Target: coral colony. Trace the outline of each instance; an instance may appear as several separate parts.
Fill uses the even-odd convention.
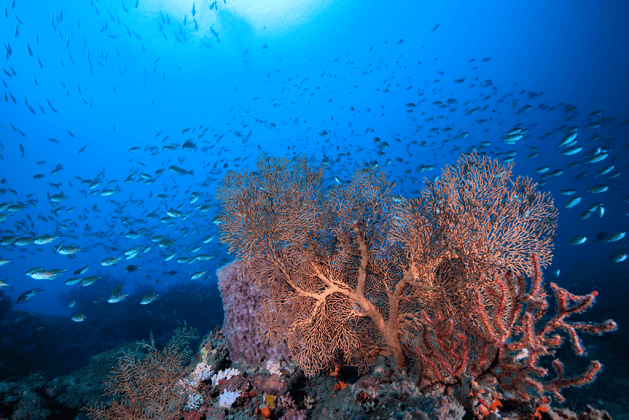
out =
[[[438,181],[428,183],[419,198],[410,200],[394,195],[382,169],[366,166],[357,169],[350,183],[325,189],[323,167],[315,167],[307,158],[277,159],[264,155],[256,161],[257,172],[229,172],[217,193],[222,206],[219,225],[221,240],[238,259],[217,272],[225,312],[224,335],[219,329],[204,339],[192,369],[172,387],[185,419],[220,418],[239,410],[248,418],[356,418],[400,416],[404,418],[541,418],[554,412],[568,418],[574,413],[550,407],[551,399],[563,403],[562,389],[593,383],[603,365],[593,360],[583,372],[569,375],[555,353],[567,339],[578,356],[587,354],[578,333],[602,334],[618,328],[612,319],[599,323],[574,322],[567,319],[593,306],[597,292],[578,297],[553,283],[543,284],[542,269],[550,263],[558,214],[550,194],[539,192],[529,178],[512,178],[512,167],[474,154],[461,157],[455,167],[446,167]],[[589,407],[579,419],[600,417],[602,413]],[[327,393],[311,386],[333,380]],[[342,375],[350,366],[356,372],[351,383]],[[555,309],[550,311],[547,290],[552,290]],[[101,409],[100,418],[116,418]],[[394,394],[398,405],[387,403]],[[191,337],[183,330],[176,337]]]
[[[549,264],[558,213],[549,194],[539,192],[527,177],[511,178],[512,167],[475,154],[462,157],[455,167],[447,167],[438,182],[428,184],[419,199],[409,200],[393,195],[381,169],[364,166],[356,171],[350,184],[323,190],[323,168],[315,168],[306,158],[291,161],[263,156],[257,161],[257,175],[243,171],[227,174],[217,195],[223,207],[220,218],[221,240],[243,261],[236,263],[241,281],[245,275],[248,281],[232,284],[220,283],[226,305],[226,330],[231,349],[238,355],[258,344],[259,336],[276,345],[269,348],[270,356],[286,355],[285,343],[291,359],[310,376],[323,369],[331,369],[339,362],[367,370],[379,353],[391,356],[400,372],[406,369],[410,360],[415,361],[421,390],[446,387],[462,383],[464,375],[499,385],[506,394],[528,401],[533,395],[552,394],[561,402],[560,389],[592,382],[602,365],[594,361],[583,375],[565,379],[562,363],[554,359],[555,379],[544,381],[548,371],[539,365],[541,356],[551,356],[563,343],[566,332],[577,354],[586,354],[576,331],[599,334],[617,329],[612,320],[600,324],[570,323],[565,318],[591,307],[597,292],[578,297],[551,283],[558,307],[555,315],[547,314],[548,304],[540,269]],[[243,326],[253,310],[260,334],[247,335],[242,332],[257,329]],[[524,276],[532,278],[528,288]],[[260,292],[251,293],[254,285]]]

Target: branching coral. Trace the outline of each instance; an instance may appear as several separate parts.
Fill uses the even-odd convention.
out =
[[[188,344],[190,340],[198,337],[195,329],[184,328],[175,330],[171,339],[161,351],[156,348],[152,335],[150,341],[140,343],[139,347],[149,352],[143,358],[131,353],[124,353],[105,385],[106,390],[105,395],[113,396],[112,400],[107,406],[103,405],[99,407],[86,407],[88,414],[92,419],[103,420],[139,420],[156,419],[165,420],[178,419],[182,417],[182,409],[187,400],[187,389],[182,388],[181,381],[185,375],[184,369],[191,355],[191,351]]]
[[[530,387],[560,397],[558,390],[565,386],[578,385],[593,378],[598,365],[594,364],[582,380],[564,379],[560,363],[553,363],[559,378],[537,388],[536,379],[546,374],[537,365],[538,358],[562,343],[553,330],[562,329],[569,333],[578,353],[579,343],[576,330],[599,333],[615,329],[611,321],[599,326],[563,323],[565,317],[590,305],[594,295],[574,297],[558,287],[555,292],[560,306],[557,317],[540,333],[534,325],[544,314],[547,306],[541,283],[541,269],[550,263],[558,213],[549,194],[539,192],[528,178],[511,178],[512,167],[474,154],[462,157],[455,167],[446,166],[440,181],[428,184],[418,199],[406,200],[394,195],[382,169],[364,166],[355,172],[350,182],[324,192],[322,168],[316,168],[306,159],[275,159],[264,155],[257,160],[258,173],[232,172],[225,176],[217,195],[223,207],[219,216],[222,242],[242,259],[241,276],[251,279],[264,296],[257,315],[258,333],[269,343],[285,342],[293,360],[309,375],[339,364],[354,365],[365,371],[380,353],[390,355],[400,373],[415,359],[422,389],[459,384],[463,375],[492,376],[507,387],[510,366],[529,363],[510,390],[527,399]],[[535,278],[527,294],[525,276]],[[566,303],[568,298],[578,301],[576,308]],[[510,340],[529,343],[517,348]]]

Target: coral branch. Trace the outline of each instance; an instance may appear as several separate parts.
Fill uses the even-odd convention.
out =
[[[554,351],[563,345],[563,338],[556,332],[563,331],[570,337],[572,346],[576,354],[581,356],[586,354],[577,330],[594,334],[600,334],[616,330],[617,326],[614,321],[608,320],[600,324],[588,323],[571,323],[564,320],[571,315],[583,312],[594,303],[597,292],[592,292],[584,296],[577,296],[552,283],[550,285],[555,294],[557,305],[556,314],[545,321],[538,327],[538,323],[546,313],[547,304],[538,258],[532,257],[533,275],[530,292],[516,303],[517,311],[521,314],[516,321],[508,344],[504,346],[495,364],[481,376],[494,376],[504,391],[513,392],[524,400],[528,400],[534,395],[552,394],[559,402],[563,401],[561,390],[568,387],[579,387],[594,381],[603,364],[598,361],[593,361],[585,372],[571,378],[564,378],[564,367],[560,360],[555,358],[551,363],[556,377],[545,381],[548,371],[539,365],[541,356],[554,357]],[[570,304],[569,300],[575,303]]]

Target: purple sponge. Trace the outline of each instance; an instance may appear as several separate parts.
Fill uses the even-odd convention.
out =
[[[227,341],[232,361],[252,367],[263,366],[266,361],[271,360],[278,361],[282,359],[290,362],[290,355],[286,344],[282,342],[268,345],[259,337],[258,332],[256,318],[263,299],[266,293],[254,286],[253,282],[246,274],[239,280],[239,275],[242,268],[241,261],[237,260],[216,270],[219,289],[223,300],[224,316],[224,331]]]

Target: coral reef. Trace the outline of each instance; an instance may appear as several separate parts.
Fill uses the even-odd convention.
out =
[[[49,381],[38,375],[0,384],[0,415],[20,419],[54,418],[143,419],[384,419],[608,419],[610,414],[587,405],[580,414],[550,405],[564,401],[563,389],[592,384],[603,364],[594,359],[585,370],[560,362],[568,357],[562,346],[568,340],[577,357],[587,354],[579,333],[600,335],[618,328],[612,319],[597,324],[567,319],[593,306],[597,291],[580,296],[542,279],[542,268],[550,262],[556,215],[551,196],[537,192],[528,179],[510,177],[512,168],[475,155],[463,157],[455,168],[447,167],[440,181],[428,184],[419,199],[409,201],[393,196],[381,170],[366,166],[359,169],[348,186],[338,186],[324,194],[321,168],[314,168],[307,159],[285,160],[263,156],[257,161],[259,173],[231,172],[218,193],[224,207],[220,217],[223,241],[242,259],[220,270],[220,286],[225,308],[225,330],[218,328],[204,337],[195,355],[187,344],[196,335],[185,328],[176,330],[163,350],[158,350],[154,339],[95,358],[82,375]],[[93,381],[106,375],[104,388]]]
[[[217,372],[232,369],[241,373],[226,380],[222,379],[213,386],[209,374],[193,384],[204,402],[193,408],[182,408],[180,414],[184,419],[203,420],[217,419],[286,420],[329,419],[339,420],[362,419],[478,419],[495,418],[527,420],[557,419],[576,420],[606,420],[611,418],[607,412],[588,406],[571,410],[551,406],[540,398],[534,398],[527,402],[510,399],[495,386],[480,383],[467,378],[447,395],[440,391],[421,392],[414,379],[401,378],[394,373],[394,366],[389,358],[378,357],[372,370],[363,376],[354,368],[340,366],[330,374],[320,374],[310,377],[293,364],[281,362],[278,373],[271,373],[266,366],[244,367],[231,361],[222,329],[218,328],[203,338],[198,353],[191,357],[193,362],[182,370],[183,379],[195,377],[198,364],[206,363]],[[67,419],[88,420],[87,412],[81,407],[106,403],[110,400],[102,396],[104,389],[103,379],[118,367],[121,350],[139,359],[146,357],[148,351],[134,342],[121,349],[117,348],[93,357],[89,366],[49,382],[38,374],[11,382],[0,383],[0,416],[15,419]],[[229,408],[220,406],[220,395],[226,392],[239,392],[238,396]],[[207,349],[205,363],[201,349]]]

